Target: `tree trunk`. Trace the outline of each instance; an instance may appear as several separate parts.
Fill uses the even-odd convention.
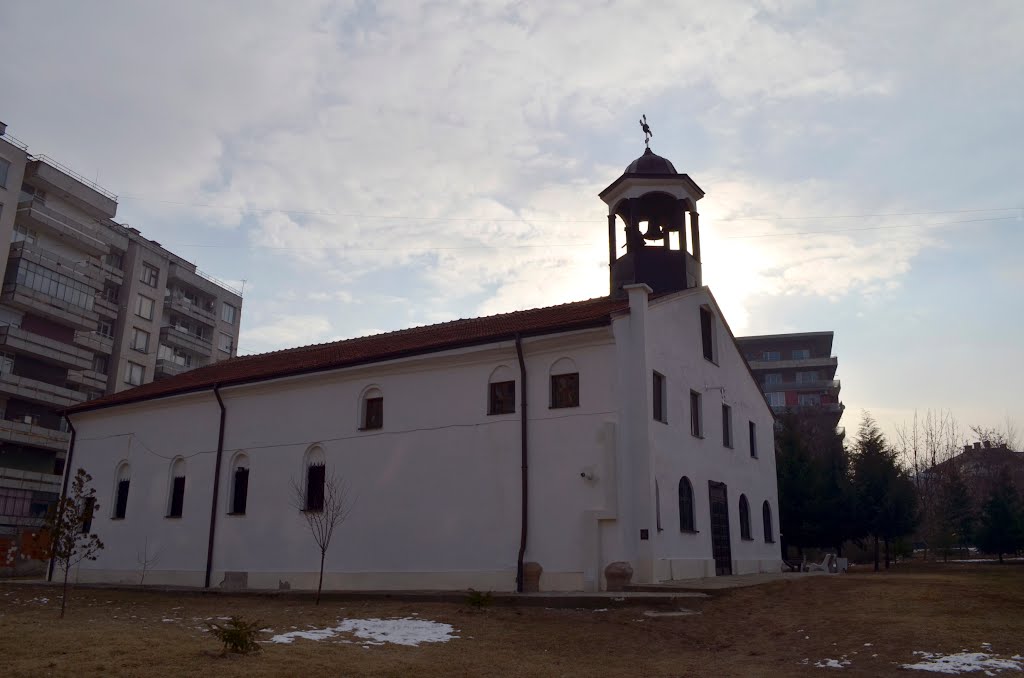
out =
[[[890,557],[889,540],[887,536],[884,540],[884,555],[885,569],[889,570],[890,566]]]
[[[316,597],[315,602],[316,605],[319,605],[321,595],[323,575],[325,556],[325,552],[321,551],[321,557],[320,568],[318,585]]]
[[[69,563],[65,563],[65,570],[63,580],[62,601],[60,614],[60,618],[64,618],[65,614],[65,610],[67,598],[68,577],[70,568]]]
[[[874,536],[874,571],[877,572],[880,570],[880,565],[879,540],[877,536]]]

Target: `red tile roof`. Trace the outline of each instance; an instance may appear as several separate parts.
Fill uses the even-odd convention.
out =
[[[459,320],[376,335],[234,358],[189,371],[180,375],[86,402],[68,409],[70,414],[121,404],[208,389],[218,384],[225,386],[382,361],[406,356],[512,339],[517,333],[526,336],[569,331],[609,324],[613,313],[628,311],[628,300],[604,297],[555,306],[484,317]]]

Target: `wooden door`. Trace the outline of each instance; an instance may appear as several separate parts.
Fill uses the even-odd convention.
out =
[[[715,560],[716,576],[731,575],[731,550],[728,507],[727,488],[724,483],[709,481],[710,522],[711,526],[713,556]]]

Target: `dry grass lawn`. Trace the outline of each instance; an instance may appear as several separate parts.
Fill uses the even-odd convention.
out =
[[[0,583],[0,675],[6,676],[448,676],[734,676],[821,675],[838,670],[813,666],[826,659],[849,660],[840,675],[930,675],[903,671],[898,666],[916,661],[913,651],[943,652],[978,651],[988,642],[993,654],[1006,658],[1024,653],[1024,565],[957,565],[902,566],[888,573],[809,578],[717,593],[711,598],[686,602],[701,614],[683,617],[647,617],[644,607],[620,607],[606,611],[495,606],[480,610],[457,604],[329,601],[317,608],[305,600],[193,595],[87,589],[73,591],[66,619],[58,620],[59,588]],[[201,629],[203,619],[234,614],[261,620],[276,632],[336,626],[341,618],[417,617],[454,625],[458,639],[413,647],[390,644],[366,645],[347,633],[322,641],[297,640],[292,644],[267,644],[258,656],[221,656],[218,642]]]

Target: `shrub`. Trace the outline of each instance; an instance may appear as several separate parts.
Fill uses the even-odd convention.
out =
[[[230,621],[223,624],[215,622],[207,622],[206,624],[210,632],[224,644],[224,652],[230,652],[242,654],[247,654],[260,651],[261,647],[257,641],[257,636],[261,632],[263,625],[262,621],[247,622],[238,616],[231,616]]]
[[[470,607],[477,608],[484,608],[490,606],[493,602],[493,598],[491,592],[480,592],[470,588],[466,598],[466,602]]]

